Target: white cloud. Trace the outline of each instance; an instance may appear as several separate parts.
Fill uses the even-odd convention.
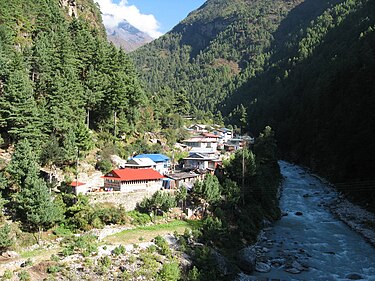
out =
[[[154,15],[150,14],[142,14],[136,6],[132,5],[128,5],[127,0],[122,0],[117,4],[112,2],[114,0],[95,0],[100,6],[101,11],[104,24],[107,27],[116,27],[119,23],[125,19],[127,21],[132,25],[141,31],[146,33],[153,38],[157,38],[163,34],[159,30],[160,26]]]

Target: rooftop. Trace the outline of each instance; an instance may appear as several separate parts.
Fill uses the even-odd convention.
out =
[[[134,157],[132,157],[136,159],[141,158],[148,158],[155,162],[155,163],[160,162],[165,162],[169,160],[170,160],[170,158],[162,154],[141,154]]]
[[[123,169],[113,170],[104,176],[102,177],[105,179],[117,180],[122,181],[126,181],[145,180],[155,180],[164,178],[165,177],[158,172],[151,168],[147,169],[132,169],[127,168]]]

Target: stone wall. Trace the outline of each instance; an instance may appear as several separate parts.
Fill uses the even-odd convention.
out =
[[[147,189],[149,190],[130,192],[99,192],[87,193],[91,204],[104,203],[111,203],[117,206],[121,205],[127,210],[125,211],[130,211],[135,209],[137,204],[142,201],[144,197],[151,197],[158,189]]]

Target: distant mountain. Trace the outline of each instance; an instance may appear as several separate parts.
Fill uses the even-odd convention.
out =
[[[108,40],[114,43],[118,47],[122,47],[126,52],[130,52],[152,41],[153,39],[152,37],[133,26],[125,20],[123,22],[119,23],[117,27],[113,28],[106,28],[107,36]]]

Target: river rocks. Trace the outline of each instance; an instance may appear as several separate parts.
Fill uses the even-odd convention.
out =
[[[352,280],[360,280],[364,278],[360,275],[356,273],[352,273],[345,276],[345,278]]]
[[[286,268],[285,271],[292,274],[297,274],[301,273],[301,271],[295,268]]]
[[[283,216],[288,216],[288,213],[287,212],[283,212],[282,215]]]
[[[296,214],[294,215],[301,216],[304,214],[302,212],[298,211],[294,213]]]
[[[255,270],[256,260],[256,254],[257,256],[256,250],[255,248],[251,246],[252,247],[247,247],[240,250],[237,255],[237,259],[239,268],[245,272],[250,273],[254,271]]]
[[[265,273],[269,272],[271,269],[270,265],[266,264],[268,263],[260,262],[256,262],[255,270],[258,272]]]

